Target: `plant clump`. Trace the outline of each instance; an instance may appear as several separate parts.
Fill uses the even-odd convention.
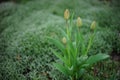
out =
[[[59,52],[51,48],[51,49],[55,56],[59,58],[60,62],[57,62],[57,61],[54,63],[53,64],[57,69],[65,75],[69,77],[71,80],[75,80],[82,79],[83,75],[87,70],[87,68],[90,68],[93,64],[105,59],[109,57],[110,56],[106,54],[98,53],[99,54],[89,56],[88,53],[90,49],[94,39],[94,36],[96,32],[96,23],[94,20],[92,23],[90,27],[90,28],[92,31],[89,38],[88,44],[86,47],[85,43],[85,39],[83,38],[83,34],[81,32],[78,27],[81,27],[82,25],[82,21],[79,16],[77,20],[77,26],[75,27],[72,26],[73,22],[73,17],[74,15],[71,16],[72,19],[70,19],[70,23],[68,22],[69,20],[69,15],[70,17],[69,13],[70,14],[68,9],[66,9],[64,13],[64,17],[66,21],[67,20],[66,30],[64,32],[64,30],[60,28],[61,34],[63,36],[62,41],[62,43],[59,39],[59,37],[55,38],[48,37],[49,41],[56,45],[59,50],[60,50]],[[74,29],[75,28],[77,29]]]

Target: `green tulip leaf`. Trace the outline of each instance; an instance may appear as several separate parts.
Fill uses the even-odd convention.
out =
[[[110,55],[104,54],[100,54],[102,53],[98,54],[97,54],[89,57],[86,62],[87,64],[91,65],[99,61],[103,60],[110,57],[108,56]]]

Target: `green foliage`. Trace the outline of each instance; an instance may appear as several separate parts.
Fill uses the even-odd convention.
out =
[[[84,41],[88,41],[90,34],[89,35],[90,32],[89,27],[92,21],[95,20],[98,22],[98,28],[94,38],[93,44],[88,54],[91,55],[99,53],[107,53],[111,54],[112,51],[114,47],[114,49],[119,55],[120,49],[119,49],[120,44],[119,31],[119,10],[119,0],[115,1],[109,5],[107,5],[103,3],[98,0],[76,0],[76,2],[69,0],[32,0],[24,3],[16,3],[10,2],[0,3],[0,79],[7,80],[27,80],[27,79],[31,80],[35,79],[44,80],[48,80],[49,78],[48,74],[49,74],[51,79],[58,80],[66,80],[69,78],[62,74],[49,64],[51,64],[55,59],[56,61],[56,57],[51,53],[50,48],[53,48],[59,51],[53,44],[45,39],[45,36],[54,36],[59,35],[61,40],[62,37],[59,28],[65,29],[64,25],[65,23],[62,17],[63,17],[63,11],[67,8],[68,8],[76,14],[74,18],[75,18],[80,15],[83,21],[83,25],[81,29],[83,36],[86,40]],[[106,63],[105,66],[98,68],[99,72],[102,75],[94,76],[92,73],[94,72],[86,72],[84,77],[87,80],[91,78],[91,80],[94,79],[106,80],[106,77],[103,77],[102,72],[110,73],[108,77],[107,78],[108,80],[112,79],[111,77],[118,74],[119,72],[118,68],[118,63],[111,66],[108,70],[109,65],[117,61],[113,61],[110,63]],[[35,64],[34,68],[29,68],[32,70],[25,75],[22,73],[26,71],[29,67],[33,67]],[[22,56],[20,61],[19,61],[15,58],[18,55]],[[28,58],[33,58],[34,60],[30,62]],[[119,76],[114,78],[119,79]],[[86,78],[86,75],[90,75],[88,76]],[[87,42],[84,43],[87,45]],[[47,75],[44,74],[48,73]],[[75,26],[75,24],[72,25]],[[43,67],[40,66],[43,65]],[[75,21],[74,19],[73,22]]]
[[[95,29],[95,23],[96,22],[92,23],[91,27],[93,27],[91,33],[88,43],[87,48],[84,42],[86,40],[83,37],[83,33],[82,35],[81,31],[79,27],[73,27],[72,25],[73,15],[70,20],[70,22],[69,24],[67,19],[66,24],[66,31],[64,31],[61,29],[60,28],[61,34],[64,38],[63,38],[62,42],[58,39],[60,38],[48,38],[50,41],[51,42],[57,46],[60,51],[61,52],[58,52],[52,49],[52,51],[54,54],[55,55],[59,58],[61,62],[57,63],[59,62],[53,64],[57,69],[67,76],[70,77],[71,80],[77,80],[82,77],[84,72],[86,69],[88,67],[99,61],[100,61],[109,57],[109,55],[103,54],[99,54],[88,56],[88,52],[92,44],[95,32],[94,27]],[[80,24],[81,24],[81,20],[80,23],[78,22]],[[67,16],[67,14],[64,15]]]
[[[15,2],[19,2],[24,3],[28,1],[31,1],[29,0],[14,0]]]

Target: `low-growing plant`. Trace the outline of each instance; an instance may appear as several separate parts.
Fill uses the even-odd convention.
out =
[[[80,17],[78,17],[77,22],[77,23],[76,27],[73,27],[73,20],[74,12],[71,17],[70,14],[70,13],[68,9],[66,9],[66,11],[64,13],[64,17],[66,21],[66,31],[64,31],[64,30],[60,28],[61,34],[63,36],[62,40],[60,40],[59,37],[52,38],[54,37],[48,37],[49,41],[53,43],[54,44],[56,45],[59,50],[60,51],[57,51],[53,49],[51,49],[54,54],[55,55],[59,58],[60,62],[53,63],[54,66],[60,71],[67,76],[72,80],[75,80],[82,79],[83,74],[84,74],[88,67],[91,67],[92,65],[93,64],[104,59],[108,58],[109,56],[110,55],[100,53],[98,54],[89,56],[88,53],[89,50],[92,44],[96,30],[96,23],[97,22],[93,21],[90,27],[91,31],[91,34],[89,38],[88,45],[85,45],[85,40],[83,36],[83,35],[80,30],[82,29],[80,29],[82,26],[82,21]]]

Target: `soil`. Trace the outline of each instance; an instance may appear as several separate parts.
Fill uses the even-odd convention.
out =
[[[116,61],[120,61],[120,53],[116,52],[117,51],[112,51],[112,53],[110,55],[112,60]]]

